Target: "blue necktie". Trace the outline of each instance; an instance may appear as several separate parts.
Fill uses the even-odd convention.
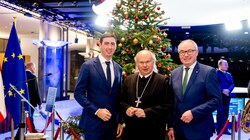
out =
[[[111,74],[110,65],[110,61],[107,61],[105,62],[107,66],[106,71],[107,77],[107,81],[110,88],[111,86]]]
[[[186,89],[188,77],[188,72],[189,68],[185,68],[185,74],[183,83],[182,88],[182,92],[184,95],[184,93]]]

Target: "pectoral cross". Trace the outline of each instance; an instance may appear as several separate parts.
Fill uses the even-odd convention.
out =
[[[138,97],[137,96],[137,100],[134,102],[136,103],[136,107],[138,107],[141,102],[140,99],[142,98]]]

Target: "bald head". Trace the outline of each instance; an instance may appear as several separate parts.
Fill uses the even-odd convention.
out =
[[[32,62],[28,62],[26,65],[26,69],[27,69],[33,73],[35,73],[35,68],[36,70],[35,64]]]
[[[139,71],[140,74],[144,76],[148,75],[149,74],[153,71],[157,73],[158,71],[156,67],[156,59],[155,54],[148,50],[142,50],[138,52],[135,57],[136,69],[137,73]]]

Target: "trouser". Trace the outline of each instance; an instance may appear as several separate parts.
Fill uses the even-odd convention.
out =
[[[223,100],[221,107],[220,105],[217,111],[217,118],[216,116],[217,122],[217,128],[216,126],[217,133],[221,133],[220,132],[223,128],[228,118],[229,114],[229,113],[230,97],[226,96],[223,93],[222,98],[222,102]]]

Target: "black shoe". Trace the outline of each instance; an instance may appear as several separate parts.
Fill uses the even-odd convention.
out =
[[[227,130],[222,134],[231,135],[231,133]]]

